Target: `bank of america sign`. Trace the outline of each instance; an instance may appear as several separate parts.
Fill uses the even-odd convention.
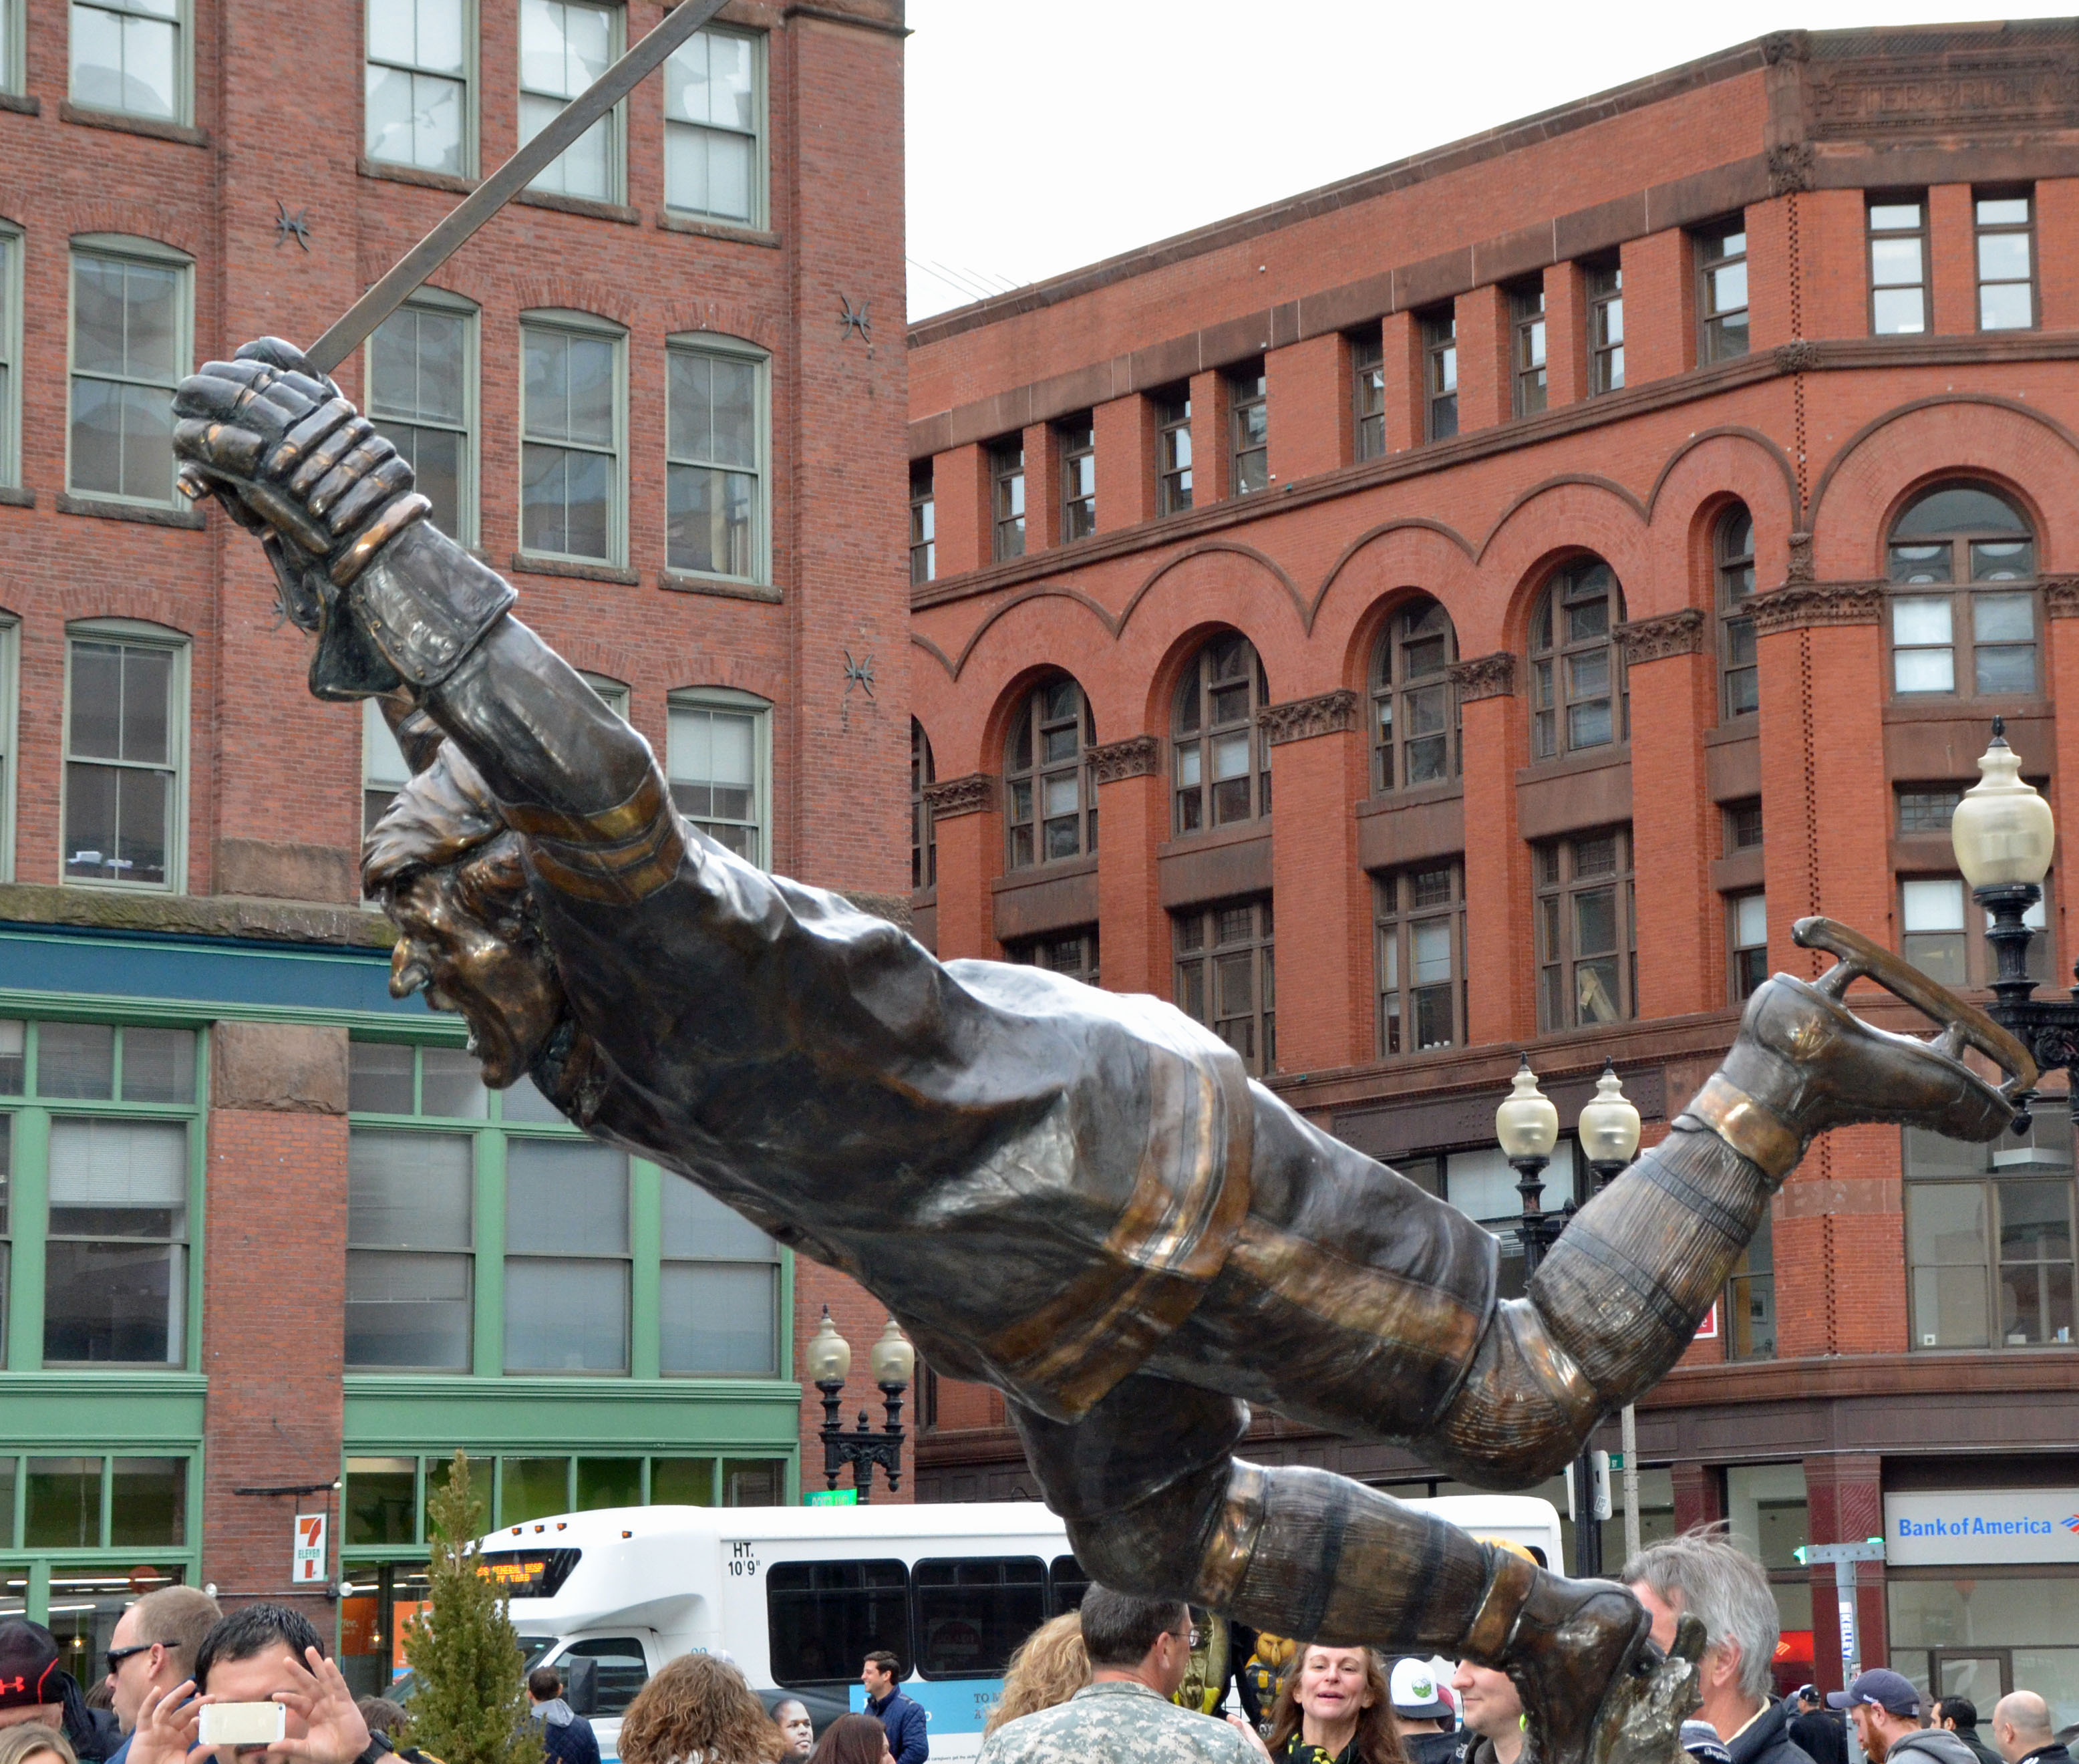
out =
[[[1884,1541],[1887,1562],[1895,1565],[2079,1563],[2079,1488],[2065,1487],[2031,1490],[1968,1490],[1886,1495]]]

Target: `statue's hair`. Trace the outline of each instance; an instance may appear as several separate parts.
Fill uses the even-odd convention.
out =
[[[446,868],[499,838],[506,830],[498,805],[472,763],[451,741],[442,744],[429,765],[416,772],[385,811],[365,841],[362,852],[363,887],[372,898],[418,869]],[[514,840],[514,862],[517,864],[517,842]]]

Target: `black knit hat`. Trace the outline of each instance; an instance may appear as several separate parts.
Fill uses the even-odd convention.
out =
[[[0,1709],[58,1704],[62,1702],[62,1686],[58,1682],[60,1650],[51,1632],[41,1625],[19,1619],[0,1622]]]

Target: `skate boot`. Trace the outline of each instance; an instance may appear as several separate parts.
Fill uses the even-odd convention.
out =
[[[1632,1593],[1613,1582],[1565,1579],[1506,1551],[1495,1550],[1493,1574],[1463,1650],[1465,1657],[1506,1672],[1521,1695],[1536,1764],[1667,1764],[1680,1758],[1680,1724],[1699,1704],[1696,1667],[1706,1641],[1703,1625],[1692,1615],[1680,1618],[1672,1650],[1665,1655],[1650,1640],[1650,1619]]]

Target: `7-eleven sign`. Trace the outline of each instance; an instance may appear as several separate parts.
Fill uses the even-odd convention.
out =
[[[320,1586],[327,1582],[327,1515],[320,1513],[299,1515],[295,1516],[291,1581],[293,1586]]]

